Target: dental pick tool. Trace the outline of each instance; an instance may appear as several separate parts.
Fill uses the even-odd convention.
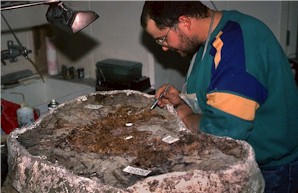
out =
[[[150,108],[150,110],[154,109],[156,106],[159,100],[163,97],[164,93],[165,93],[169,90],[170,86],[169,84],[166,88],[161,94],[158,99],[155,99],[155,101]]]

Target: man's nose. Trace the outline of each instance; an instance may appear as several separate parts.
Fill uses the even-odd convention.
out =
[[[162,46],[162,50],[164,51],[168,51],[169,49],[170,48],[166,46]]]

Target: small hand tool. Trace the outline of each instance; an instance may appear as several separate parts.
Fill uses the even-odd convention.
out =
[[[150,108],[150,110],[154,109],[156,106],[159,100],[163,97],[164,93],[168,91],[170,87],[170,86],[169,84],[166,88],[161,94],[158,99],[155,99],[155,101]]]

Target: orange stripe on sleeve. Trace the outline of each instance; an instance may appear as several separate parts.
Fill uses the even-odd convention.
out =
[[[213,93],[207,94],[207,104],[208,104],[220,110],[246,120],[254,120],[255,116],[255,111],[259,108],[259,104],[256,102],[252,100],[243,97],[228,93],[220,93],[216,92],[218,93]]]
[[[214,58],[215,68],[216,69],[221,59],[221,51],[224,43],[223,42],[220,38],[220,36],[221,36],[223,32],[221,30],[218,35],[217,35],[215,40],[212,45],[214,46],[214,47],[217,51]]]

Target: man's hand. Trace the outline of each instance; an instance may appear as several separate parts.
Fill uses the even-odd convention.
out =
[[[175,87],[171,86],[170,87],[167,92],[164,93],[162,99],[161,97],[157,104],[159,105],[159,107],[163,108],[168,104],[169,104],[175,107],[183,103],[185,103],[184,102],[179,95],[181,93]],[[155,95],[155,97],[157,100],[164,91],[168,85],[164,85],[158,89]]]
[[[163,97],[159,100],[157,104],[162,108],[163,108],[168,104],[172,105],[175,108],[178,115],[183,122],[186,126],[187,128],[193,132],[198,132],[199,130],[199,123],[201,116],[201,115],[194,113],[192,110],[179,95],[181,93],[175,87],[171,86],[170,86],[169,90],[163,94]],[[156,93],[155,98],[159,98],[168,85],[164,85],[158,89]]]

